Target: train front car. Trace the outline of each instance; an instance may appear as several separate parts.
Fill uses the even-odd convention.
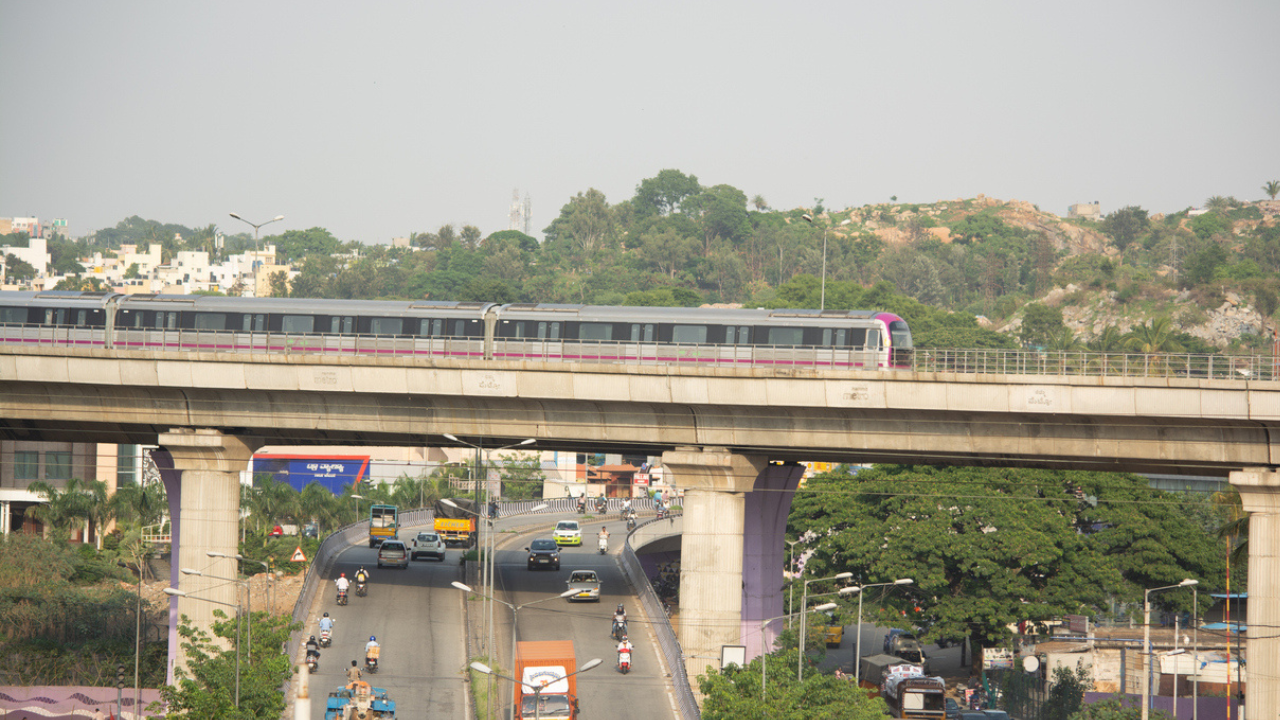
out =
[[[107,340],[107,329],[111,318],[110,305],[118,295],[106,292],[57,291],[31,292],[27,291],[0,291],[0,343],[36,346],[105,347]]]
[[[373,301],[161,295],[135,295],[121,301],[116,321],[118,348],[215,352],[325,354],[373,356],[430,356],[481,359],[484,355],[485,313],[490,303]]]
[[[886,366],[895,369],[909,369],[913,366],[914,358],[914,351],[912,335],[909,326],[901,317],[891,313],[878,313],[875,318],[883,324],[887,331],[889,340],[886,359]]]

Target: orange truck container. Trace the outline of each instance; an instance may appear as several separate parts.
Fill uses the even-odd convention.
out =
[[[542,688],[539,693],[523,684],[515,684],[513,719],[518,720],[531,720],[536,717],[559,720],[575,720],[579,717],[576,689],[576,667],[573,643],[569,641],[532,641],[517,643],[515,677],[527,684]]]

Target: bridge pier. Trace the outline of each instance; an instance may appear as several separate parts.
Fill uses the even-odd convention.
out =
[[[1247,696],[1248,718],[1280,718],[1280,635],[1275,630],[1280,627],[1280,472],[1267,468],[1248,468],[1230,473],[1229,481],[1239,492],[1244,510],[1249,512],[1249,559],[1247,621],[1248,689]]]
[[[704,673],[707,665],[718,667],[723,645],[747,645],[748,658],[761,653],[760,621],[782,614],[781,574],[783,538],[792,495],[803,471],[797,464],[769,465],[763,456],[735,454],[721,448],[681,448],[663,454],[663,465],[683,492],[684,530],[681,541],[680,642],[688,675],[692,678]]]
[[[240,471],[244,469],[257,446],[244,439],[208,429],[176,428],[159,435],[158,443],[169,457],[156,458],[168,493],[173,530],[170,585],[192,596],[170,598],[170,639],[167,681],[172,685],[174,668],[188,661],[181,649],[177,629],[181,616],[186,615],[196,627],[210,633],[216,609],[233,618],[239,601],[238,585],[204,577],[181,574],[181,568],[193,568],[224,579],[237,577],[238,568],[236,560],[208,557],[211,550],[232,555],[238,554],[240,495]]]

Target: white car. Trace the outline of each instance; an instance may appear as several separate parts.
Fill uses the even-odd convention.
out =
[[[563,520],[558,522],[553,533],[553,538],[558,546],[571,545],[580,547],[582,543],[581,530],[578,522],[573,520]]]
[[[413,540],[410,554],[411,560],[418,560],[421,555],[443,562],[445,558],[446,547],[444,542],[440,536],[433,532],[419,532]]]

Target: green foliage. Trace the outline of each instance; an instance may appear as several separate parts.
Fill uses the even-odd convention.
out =
[[[502,497],[507,500],[541,499],[545,476],[541,469],[541,459],[537,453],[515,453],[502,459],[501,464]]]
[[[874,466],[851,477],[845,474],[817,474],[794,499],[787,536],[805,539],[801,548],[814,551],[803,570],[806,577],[823,577],[849,570],[854,584],[879,583],[910,576],[915,585],[878,590],[864,598],[864,620],[892,626],[929,628],[928,637],[969,635],[977,648],[998,645],[1008,638],[1007,624],[1021,620],[1042,620],[1104,606],[1112,597],[1127,601],[1141,596],[1141,588],[1178,582],[1185,577],[1198,577],[1202,589],[1222,587],[1223,571],[1216,538],[1187,516],[1187,507],[1176,498],[1151,490],[1141,476],[1035,470],[940,467]],[[1171,608],[1189,598],[1168,597]],[[858,601],[840,598],[848,612]],[[1097,497],[1096,508],[1079,498]]]
[[[279,650],[289,642],[290,633],[302,626],[288,617],[274,616],[256,612],[246,617],[252,631],[240,630],[253,638],[252,648],[246,644],[240,648],[239,707],[236,707],[237,651],[237,620],[228,618],[221,610],[214,610],[213,635],[191,625],[189,618],[182,616],[178,631],[189,662],[187,667],[174,667],[176,684],[161,688],[161,696],[169,706],[168,717],[217,718],[240,720],[281,716],[285,708],[285,699],[278,689],[294,672],[290,657]],[[232,647],[225,647],[213,637],[227,640]]]
[[[663,169],[655,177],[642,180],[637,186],[635,195],[632,201],[632,206],[638,218],[653,215],[667,215],[679,208],[686,198],[697,195],[702,189],[696,177],[674,169]]]
[[[889,717],[887,708],[880,698],[872,698],[848,679],[822,673],[812,666],[806,672],[802,683],[796,680],[798,650],[790,649],[770,654],[766,660],[757,658],[743,668],[733,667],[721,671],[709,666],[706,674],[696,678],[703,696],[702,715],[706,720],[878,720]],[[762,689],[762,664],[766,666],[768,676]]]
[[[1277,194],[1280,194],[1280,181],[1273,180],[1265,183],[1262,187],[1263,192],[1268,195],[1271,200],[1275,200]]]
[[[1100,230],[1112,237],[1116,244],[1117,248],[1123,251],[1148,229],[1150,225],[1147,211],[1137,206],[1128,206],[1107,214],[1101,224]]]
[[[11,279],[20,280],[29,280],[35,278],[38,273],[37,269],[29,263],[11,254],[7,254],[5,258],[6,276]]]
[[[1122,705],[1120,698],[1111,698],[1083,706],[1075,713],[1069,716],[1069,720],[1139,720],[1142,716],[1140,704]],[[1148,709],[1148,716],[1150,720],[1173,720],[1169,714],[1155,709]]]
[[[1209,212],[1192,218],[1191,223],[1192,230],[1201,240],[1209,240],[1216,235],[1227,234],[1230,230],[1230,222],[1222,215],[1216,212]]]
[[[1024,307],[1024,314],[1020,331],[1020,338],[1025,345],[1047,347],[1051,338],[1059,337],[1065,328],[1062,310],[1042,303],[1030,303]]]

